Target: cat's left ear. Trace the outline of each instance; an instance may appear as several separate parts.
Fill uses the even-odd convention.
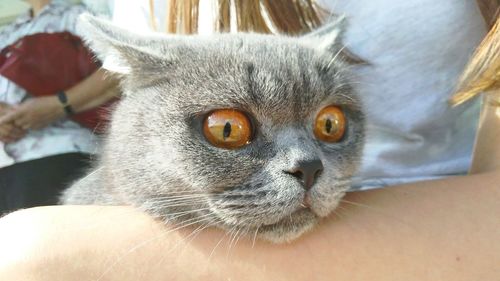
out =
[[[343,59],[350,64],[368,64],[368,62],[350,51],[343,43],[344,36],[347,25],[346,16],[342,15],[336,17],[331,21],[319,28],[299,38],[304,43],[320,51]]]

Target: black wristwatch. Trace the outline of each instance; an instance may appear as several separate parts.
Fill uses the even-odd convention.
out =
[[[67,115],[73,115],[74,113],[74,112],[71,106],[68,102],[68,99],[66,93],[63,91],[59,91],[57,94],[57,96],[62,105],[64,110]]]

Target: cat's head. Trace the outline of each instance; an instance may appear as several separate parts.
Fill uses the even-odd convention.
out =
[[[341,24],[331,24],[316,32],[300,38],[252,34],[197,36],[140,35],[127,32],[100,20],[86,16],[81,24],[93,49],[116,72],[121,73],[124,97],[114,113],[102,163],[107,168],[113,193],[124,201],[143,209],[156,216],[185,225],[214,225],[232,232],[250,233],[275,242],[291,241],[313,227],[319,220],[332,212],[347,189],[359,163],[363,144],[364,120],[359,99],[352,89],[347,66],[341,54]]]

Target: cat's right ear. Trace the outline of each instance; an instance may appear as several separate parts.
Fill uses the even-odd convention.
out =
[[[366,60],[351,52],[343,43],[343,39],[347,25],[347,21],[345,15],[332,17],[331,21],[319,28],[299,38],[302,42],[311,46],[315,49],[340,59],[350,64],[369,64]]]
[[[113,72],[124,74],[128,74],[136,70],[138,71],[143,70],[142,65],[149,62],[153,62],[153,65],[159,62],[168,60],[165,53],[161,54],[156,50],[150,47],[161,40],[153,35],[147,36],[143,35],[139,35],[113,25],[108,21],[93,16],[89,14],[80,15],[77,27],[79,34],[83,34],[86,42],[97,56],[100,60],[104,61],[105,68]]]

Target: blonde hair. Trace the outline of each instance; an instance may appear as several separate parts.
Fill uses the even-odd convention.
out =
[[[308,32],[318,27],[322,24],[328,13],[323,9],[313,0],[213,0],[216,5],[216,17],[214,23],[214,30],[218,32],[228,32],[233,28],[238,31],[248,31],[260,33],[283,33],[294,35]],[[168,15],[165,29],[168,33],[189,34],[197,33],[198,29],[198,20],[200,0],[168,0]],[[151,24],[154,30],[159,30],[154,20],[154,0],[149,0],[149,5],[151,17]],[[234,27],[231,25],[235,23]]]
[[[474,97],[479,93],[496,90],[500,89],[500,19],[496,23],[493,27],[481,44],[480,44],[462,75],[459,81],[457,93],[451,98],[451,104],[458,105]]]
[[[485,22],[488,27],[493,26],[482,42],[478,47],[472,57],[459,80],[456,94],[450,99],[450,103],[454,105],[460,104],[474,97],[480,93],[500,90],[500,21],[499,17],[500,7],[500,0],[477,0],[479,7],[485,19]]]

